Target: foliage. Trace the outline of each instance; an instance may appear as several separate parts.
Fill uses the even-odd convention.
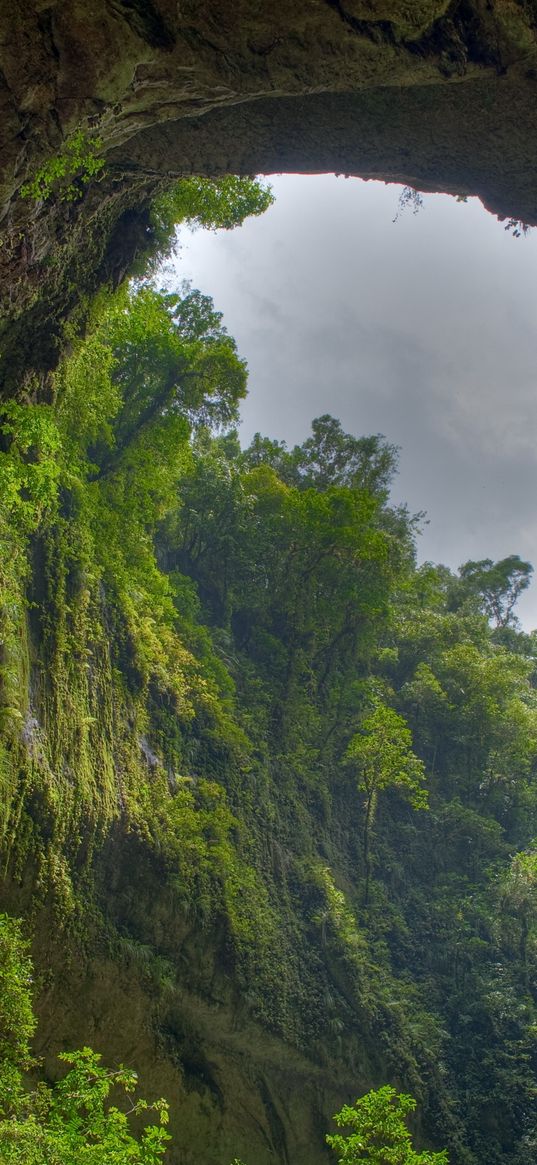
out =
[[[105,164],[104,158],[100,156],[103,144],[102,140],[99,136],[91,134],[82,128],[79,128],[67,138],[59,154],[48,160],[34,175],[32,179],[21,187],[21,196],[37,201],[49,199],[54,196],[61,201],[74,201],[82,196],[83,189],[89,182],[103,171]]]
[[[6,504],[0,517],[0,610],[3,616],[0,649],[0,715],[7,734],[0,749],[2,837],[12,862],[36,856],[41,879],[50,881],[65,910],[74,910],[73,865],[77,851],[88,860],[96,840],[124,807],[148,837],[147,765],[138,743],[148,730],[148,705],[161,700],[170,712],[160,711],[152,733],[174,743],[165,764],[180,772],[184,764],[186,729],[195,714],[235,752],[244,751],[244,738],[229,717],[233,686],[195,615],[181,619],[174,603],[175,587],[157,565],[153,540],[157,524],[176,501],[178,483],[190,460],[190,426],[229,423],[245,388],[246,369],[209,298],[187,288],[174,297],[145,287],[101,297],[94,305],[89,335],[82,341],[72,339],[72,350],[56,374],[54,406],[14,403],[3,407],[0,455],[0,479]],[[212,213],[239,222],[257,198],[257,184],[237,182],[212,189]],[[47,678],[35,707],[29,705],[28,678],[35,641]],[[202,213],[203,182],[182,203]],[[171,795],[159,750],[159,789],[162,799]],[[33,578],[29,563],[29,534],[39,571]],[[199,662],[188,648],[189,641],[200,653]],[[41,811],[31,812],[36,797]]]
[[[511,947],[516,944],[515,948],[519,957],[524,984],[529,989],[528,974],[528,960],[535,947],[537,907],[537,852],[533,851],[517,853],[512,859],[510,865],[500,880],[499,899],[500,911],[499,922],[500,936],[504,943]]]
[[[326,414],[312,421],[312,436],[289,452],[283,442],[268,441],[257,432],[245,456],[246,465],[270,464],[286,484],[323,491],[331,485],[365,489],[386,499],[389,486],[397,467],[398,449],[379,435],[357,438],[344,432],[338,420]]]
[[[347,749],[346,759],[356,765],[358,772],[358,788],[364,791],[369,800],[375,793],[392,788],[400,790],[415,808],[426,808],[428,796],[422,786],[425,774],[423,762],[411,751],[411,733],[402,717],[392,709],[378,702],[373,710],[362,722],[360,732],[353,737]]]
[[[251,643],[260,664],[264,645],[280,719],[292,718],[295,699],[305,695],[304,683],[318,685],[319,699],[328,698],[332,678],[342,690],[345,666],[354,671],[357,654],[367,652],[369,638],[385,616],[390,581],[404,568],[400,544],[385,527],[386,508],[383,491],[379,495],[349,476],[349,484],[295,485],[281,479],[272,464],[259,464],[259,452],[234,459],[233,447],[227,439],[208,446],[202,441],[195,450],[194,472],[186,477],[182,487],[180,519],[165,535],[170,562],[195,578],[216,623],[232,624],[240,645]],[[175,557],[170,557],[172,537],[177,546]]]
[[[269,186],[254,178],[226,175],[218,179],[209,180],[195,176],[184,178],[162,196],[154,206],[154,213],[175,222],[187,220],[190,224],[210,229],[232,229],[242,223],[245,218],[262,214],[272,205],[274,199]]]
[[[513,238],[527,237],[533,228],[528,223],[516,218],[511,217],[504,223],[504,230],[512,234]]]
[[[459,568],[459,576],[463,585],[463,594],[474,595],[479,598],[486,615],[493,620],[495,628],[504,628],[513,624],[515,618],[513,612],[519,597],[530,584],[533,567],[529,562],[522,561],[518,555],[512,555],[495,563],[490,559],[466,562]]]
[[[120,295],[105,308],[88,345],[83,345],[60,372],[59,414],[63,445],[68,455],[71,486],[80,481],[79,520],[84,521],[92,555],[126,623],[136,655],[136,665],[143,682],[169,686],[186,717],[192,713],[189,676],[197,670],[191,654],[175,641],[174,630],[175,617],[170,584],[156,565],[152,536],[157,524],[175,503],[178,484],[190,461],[189,436],[191,422],[218,424],[234,416],[238,400],[244,392],[245,368],[208,298],[186,290],[183,299],[145,287]],[[206,705],[211,696],[209,690],[198,684],[198,692]],[[97,359],[98,376],[91,371]]]
[[[11,400],[1,407],[0,432],[5,439],[4,448],[0,453],[0,486],[5,514],[14,518],[23,530],[29,531],[35,528],[44,512],[55,501],[60,473],[59,457],[61,442],[55,418],[49,405],[23,405]]]
[[[412,1148],[410,1133],[405,1122],[405,1117],[415,1109],[416,1101],[408,1094],[398,1094],[392,1086],[386,1085],[375,1091],[371,1091],[357,1100],[353,1106],[345,1105],[334,1119],[339,1126],[349,1126],[353,1131],[347,1135],[336,1134],[327,1136],[326,1141],[339,1155],[339,1165],[359,1165],[360,1161],[367,1165],[447,1165],[448,1157],[446,1151],[436,1152],[417,1152]]]
[[[163,261],[169,258],[177,243],[176,228],[183,222],[192,228],[219,229],[233,229],[238,226],[248,217],[261,215],[271,206],[274,200],[270,186],[255,178],[225,175],[217,179],[208,179],[195,176],[184,178],[170,187],[153,201],[150,213],[150,247],[134,274],[145,277],[154,274]]]
[[[6,1086],[5,1079],[9,1069],[26,1067],[31,1061],[29,1044],[36,1028],[31,1003],[32,964],[29,955],[29,945],[23,936],[20,922],[0,913],[0,1089]]]
[[[364,718],[359,732],[352,737],[346,752],[346,760],[357,768],[357,788],[365,793],[364,838],[364,862],[366,873],[365,900],[367,904],[371,871],[370,858],[371,836],[379,793],[389,789],[395,789],[406,798],[415,809],[426,809],[428,802],[427,793],[423,786],[425,772],[423,762],[411,751],[412,736],[403,718],[390,707],[377,702],[370,714]]]
[[[404,186],[399,196],[396,214],[393,220],[394,224],[408,207],[412,206],[412,212],[415,216],[424,206],[424,201],[421,192],[412,186]]]
[[[7,1101],[0,1097],[0,1154],[2,1161],[15,1165],[77,1165],[82,1162],[92,1165],[112,1165],[127,1160],[135,1165],[159,1165],[169,1139],[165,1126],[168,1119],[166,1102],[160,1100],[152,1104],[132,1098],[137,1082],[136,1073],[122,1068],[111,1072],[101,1066],[101,1057],[87,1047],[77,1052],[60,1054],[59,1059],[71,1067],[66,1075],[51,1089],[42,1084],[34,1092],[26,1093],[21,1090]],[[156,1112],[160,1123],[146,1126],[139,1140],[130,1133],[129,1116],[137,1116],[151,1111]],[[131,1105],[125,1112],[115,1105],[107,1106],[107,1100],[112,1089]]]
[[[22,1069],[30,1066],[29,1044],[35,1025],[31,1002],[31,964],[19,922],[0,914],[0,1159],[10,1165],[77,1165],[80,1161],[92,1165],[115,1165],[128,1159],[135,1165],[158,1165],[169,1137],[165,1130],[168,1117],[167,1104],[161,1100],[151,1104],[134,1098],[137,1079],[135,1073],[123,1068],[111,1072],[101,1066],[101,1056],[89,1049],[60,1054],[59,1059],[70,1067],[66,1075],[52,1087],[41,1084],[30,1090],[25,1087]],[[157,1114],[160,1123],[146,1126],[139,1140],[130,1133],[129,1116],[153,1111]],[[127,1112],[106,1103],[112,1089],[130,1103]]]
[[[152,287],[143,287],[132,293],[126,304],[121,304],[104,319],[98,334],[113,355],[112,380],[121,393],[121,407],[114,419],[114,444],[117,451],[132,445],[134,437],[157,421],[162,430],[166,416],[181,416],[197,426],[225,426],[237,418],[237,404],[246,392],[246,364],[238,357],[235,343],[221,323],[222,315],[215,311],[211,299],[185,285],[181,296],[156,292]]]

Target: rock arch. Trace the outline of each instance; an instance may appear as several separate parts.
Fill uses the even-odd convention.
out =
[[[0,19],[0,228],[0,286],[5,391],[31,367],[44,374],[56,362],[63,322],[104,279],[119,280],[145,230],[148,201],[171,178],[187,173],[332,171],[400,181],[419,187],[478,195],[493,212],[532,223],[537,222],[537,8],[528,0],[301,0],[291,4],[244,0],[95,0],[13,0]],[[20,198],[20,188],[79,126],[95,132],[103,139],[106,167],[78,201],[34,203]]]

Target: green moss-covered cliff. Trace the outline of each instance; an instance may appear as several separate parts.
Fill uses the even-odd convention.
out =
[[[10,404],[2,418],[1,711],[2,908],[23,918],[33,941],[39,1023],[35,1048],[54,1077],[57,1051],[86,1044],[138,1070],[146,1095],[169,1097],[172,1115],[170,1162],[226,1165],[237,1154],[251,1165],[319,1165],[331,1157],[323,1141],[332,1111],[361,1091],[388,1081],[412,1091],[420,1103],[418,1138],[425,1144],[448,1145],[453,1165],[520,1165],[532,1154],[535,1081],[535,836],[537,732],[533,639],[517,631],[512,606],[531,569],[518,559],[469,565],[456,576],[442,568],[415,568],[412,516],[388,503],[397,452],[379,438],[352,438],[331,417],[318,418],[306,444],[292,451],[259,437],[243,452],[232,432],[214,437],[213,428],[231,425],[245,387],[245,368],[210,301],[195,291],[165,296],[147,284],[95,304],[91,329],[57,370],[53,404]]]

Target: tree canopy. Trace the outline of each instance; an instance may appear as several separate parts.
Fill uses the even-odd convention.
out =
[[[393,1087],[386,1085],[376,1091],[372,1090],[357,1100],[353,1106],[347,1105],[333,1118],[339,1126],[348,1126],[352,1130],[348,1135],[337,1134],[327,1136],[327,1143],[339,1154],[338,1165],[428,1165],[447,1165],[448,1157],[447,1152],[417,1152],[412,1148],[411,1136],[404,1119],[417,1107],[414,1098],[406,1094],[397,1094]]]

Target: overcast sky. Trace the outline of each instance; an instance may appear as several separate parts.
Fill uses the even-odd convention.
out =
[[[417,216],[409,206],[394,224],[400,188],[325,175],[317,177],[284,176],[272,179],[276,202],[270,212],[232,232],[182,234],[177,271],[213,298],[249,367],[249,397],[243,408],[242,440],[247,442],[256,430],[293,444],[306,438],[312,418],[328,412],[340,419],[345,429],[356,435],[380,432],[401,448],[400,470],[393,492],[394,501],[405,500],[413,511],[426,509],[429,521],[419,541],[419,557],[457,566],[468,558],[499,558],[515,552],[537,564],[537,232],[516,240],[475,199],[463,205],[444,195],[427,195]],[[537,626],[537,587],[536,583],[518,607],[526,628]]]

